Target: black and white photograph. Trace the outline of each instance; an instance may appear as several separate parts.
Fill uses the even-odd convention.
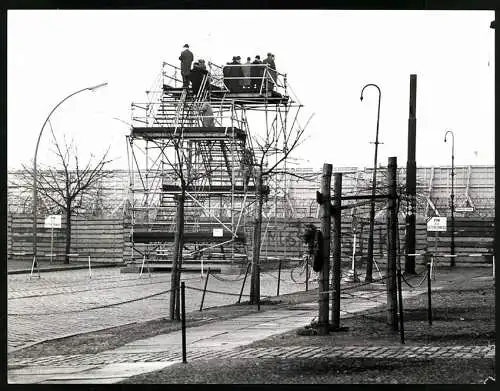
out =
[[[495,14],[494,10],[132,9],[8,9],[7,14],[7,129],[6,238],[7,384],[21,384],[495,384],[495,359]]]

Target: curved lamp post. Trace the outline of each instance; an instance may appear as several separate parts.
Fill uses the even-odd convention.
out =
[[[376,181],[377,165],[378,142],[380,110],[381,94],[380,88],[375,84],[370,83],[365,85],[362,89],[361,92],[360,100],[363,101],[363,93],[365,89],[370,86],[377,88],[379,96],[378,103],[378,107],[376,129],[375,147],[374,162],[373,177],[372,182],[372,193],[370,213],[369,228],[368,251],[368,257],[365,281],[370,282],[372,281],[373,255],[373,234],[374,228],[375,206]]]
[[[73,96],[81,92],[86,91],[94,91],[99,88],[106,86],[109,83],[105,82],[91,87],[87,87],[72,93],[59,102],[51,111],[44,122],[40,131],[36,145],[33,163],[33,255],[36,263],[37,247],[37,154],[41,137],[44,129],[51,116],[58,107],[64,102]]]
[[[450,208],[451,206],[451,243],[450,247],[451,257],[450,266],[455,266],[455,232],[454,209],[454,134],[451,130],[447,130],[445,134],[444,142],[447,142],[446,136],[450,133],[452,137],[452,153],[451,157],[452,161],[452,170],[451,174],[452,180],[451,193],[450,197],[451,203]]]

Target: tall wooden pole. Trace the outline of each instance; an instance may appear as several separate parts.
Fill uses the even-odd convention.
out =
[[[406,184],[408,203],[408,210],[406,216],[406,239],[405,272],[411,274],[415,274],[415,257],[407,254],[415,254],[416,212],[416,127],[416,97],[417,75],[411,73],[410,78],[410,100],[408,126],[408,151],[406,175]]]
[[[323,263],[319,278],[319,330],[320,334],[324,335],[328,334],[329,324],[329,292],[330,246],[331,212],[331,198],[330,189],[331,185],[332,165],[325,163],[323,166],[323,171],[321,183],[321,196],[320,209],[321,231],[323,238],[323,247],[322,249]]]
[[[332,325],[334,329],[340,329],[340,293],[341,271],[341,202],[342,180],[342,173],[334,173],[333,216],[333,275],[332,311]]]
[[[388,241],[387,276],[387,321],[393,330],[398,330],[397,303],[396,266],[396,246],[397,230],[398,226],[397,221],[397,157],[389,157],[387,170],[388,176],[388,181],[389,195],[387,213],[387,225],[388,233],[387,237]]]

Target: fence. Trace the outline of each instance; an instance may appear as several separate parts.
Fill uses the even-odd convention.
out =
[[[455,253],[458,256],[457,265],[472,264],[491,263],[494,250],[495,222],[493,218],[467,218],[459,217],[455,219]],[[450,219],[448,218],[446,232],[440,232],[436,234],[431,232],[427,236],[427,242],[429,251],[439,253],[450,254],[451,234]],[[480,256],[470,256],[470,254],[476,254]]]
[[[93,262],[122,262],[124,245],[123,224],[122,219],[78,217],[74,216],[72,220],[71,245],[70,253],[81,256],[91,256]],[[9,214],[8,219],[8,260],[32,260],[33,232],[33,216],[18,214]],[[37,219],[37,255],[47,260],[51,253],[51,246],[54,261],[60,262],[64,261],[66,230],[66,223],[63,217],[60,229],[53,229],[44,227],[44,216]]]
[[[130,242],[130,227],[120,218],[102,218],[72,217],[72,238],[71,253],[91,255],[93,261],[102,262],[123,262],[124,258],[130,258],[131,251]],[[274,218],[268,221],[263,222],[261,255],[263,264],[280,258],[291,259],[299,259],[303,252],[302,235],[306,224],[312,223],[319,227],[319,220],[312,218],[292,219]],[[486,255],[481,257],[470,257],[464,262],[477,264],[491,261],[489,256],[494,251],[494,218],[456,218],[455,229],[456,254],[466,254],[473,253]],[[7,218],[7,234],[8,258],[13,260],[20,259],[31,260],[32,246],[32,219],[31,215],[9,214]],[[379,263],[384,265],[386,258],[386,222],[376,221],[374,228],[374,255]],[[416,231],[416,252],[435,251],[436,238],[434,233],[427,233],[425,222],[417,220]],[[353,248],[353,234],[351,222],[346,217],[342,223],[342,251],[341,258],[346,262],[352,258]],[[42,216],[38,220],[38,252],[42,257],[51,253],[51,229],[44,227],[44,220]],[[56,261],[62,261],[65,249],[65,223],[63,218],[61,229],[54,229],[53,246]],[[356,235],[356,245],[355,254],[358,261],[366,254],[369,230],[366,224]],[[439,233],[437,244],[437,253],[449,253],[451,233],[449,228],[448,231]],[[405,254],[405,223],[400,217],[399,226],[399,254]],[[247,226],[246,231],[247,245],[247,254],[251,258],[252,246],[252,226]],[[424,262],[423,257],[417,257],[417,263]]]

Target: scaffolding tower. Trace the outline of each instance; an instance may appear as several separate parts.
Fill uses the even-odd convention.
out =
[[[287,149],[286,130],[298,125],[298,112],[302,106],[292,94],[285,75],[262,64],[257,78],[252,71],[252,77],[237,75],[230,69],[239,65],[220,66],[212,62],[193,88],[183,88],[179,68],[164,61],[160,74],[146,94],[146,102],[131,104],[131,133],[126,137],[129,173],[130,235],[130,261],[143,260],[171,262],[176,224],[177,196],[185,189],[184,220],[184,259],[196,259],[202,256],[221,259],[232,262],[249,258],[253,216],[256,197],[255,166],[260,158],[266,167],[273,164],[272,158]],[[268,202],[264,211],[265,220],[290,215],[286,175],[287,158],[280,165],[282,174],[272,176],[265,185],[268,190]],[[267,151],[254,147],[255,142],[261,146],[263,139]],[[250,129],[251,123],[261,130]]]

